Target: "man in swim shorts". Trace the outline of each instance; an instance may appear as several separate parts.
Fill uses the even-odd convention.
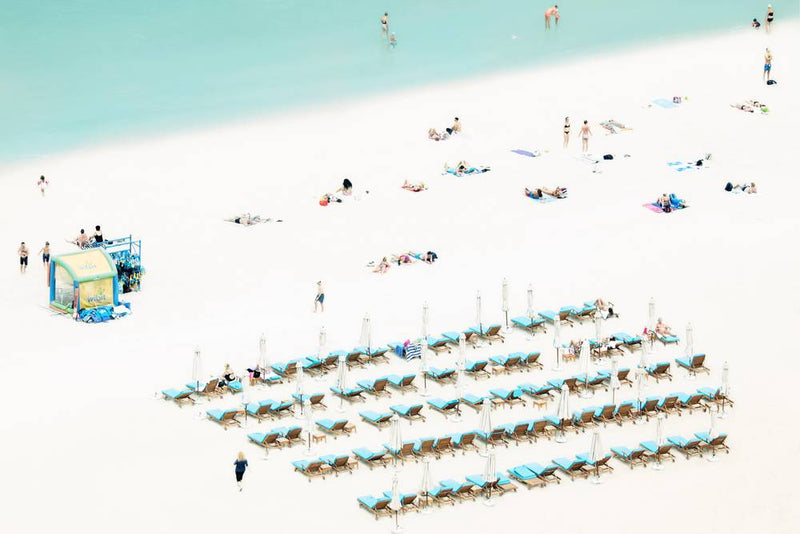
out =
[[[25,273],[28,263],[28,259],[29,251],[25,243],[26,242],[21,242],[18,252],[20,260],[20,273],[23,274]]]
[[[771,74],[771,63],[773,58],[770,50],[767,47],[764,58],[765,63],[764,66],[763,77],[765,81],[769,81]]]

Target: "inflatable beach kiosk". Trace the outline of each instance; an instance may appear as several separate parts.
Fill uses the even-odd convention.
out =
[[[83,319],[94,310],[105,309],[110,316],[114,307],[119,305],[118,294],[118,277],[115,262],[103,248],[94,248],[87,250],[53,257],[50,264],[49,288],[50,292],[50,308]]]

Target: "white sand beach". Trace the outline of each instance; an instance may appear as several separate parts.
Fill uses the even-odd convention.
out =
[[[4,376],[0,496],[5,503],[1,531],[15,533],[81,529],[85,532],[204,532],[255,529],[277,532],[382,532],[392,525],[359,509],[356,497],[391,490],[392,469],[367,469],[311,482],[291,469],[291,461],[305,457],[302,447],[270,451],[269,460],[245,435],[298,421],[266,422],[225,430],[197,414],[241,402],[232,396],[181,409],[156,394],[190,380],[193,347],[201,346],[206,373],[221,373],[226,362],[239,372],[256,363],[259,334],[265,333],[272,363],[316,353],[319,329],[325,326],[330,351],[358,346],[362,317],[370,314],[376,345],[420,336],[423,304],[429,304],[431,333],[465,329],[475,324],[475,295],[482,292],[484,321],[501,323],[501,282],[508,279],[511,315],[525,315],[527,286],[532,283],[537,311],[602,298],[613,301],[621,317],[607,321],[604,332],[641,333],[647,323],[649,300],[681,337],[692,322],[695,352],[705,352],[711,372],[693,379],[674,365],[684,346],[658,346],[650,361],[673,361],[673,382],[648,382],[647,396],[719,386],[724,361],[730,365],[732,408],[717,425],[732,449],[717,462],[679,456],[662,471],[628,467],[617,461],[601,487],[579,480],[501,496],[491,509],[470,501],[400,517],[407,532],[506,532],[520,530],[587,532],[793,532],[798,522],[795,454],[800,450],[794,378],[800,370],[793,335],[800,324],[797,183],[798,29],[796,22],[784,22],[769,34],[745,30],[660,44],[542,68],[436,85],[177,135],[117,142],[0,169],[0,241],[3,245],[0,376]],[[78,323],[47,310],[47,287],[37,250],[49,239],[55,255],[76,250],[64,240],[99,223],[109,238],[131,234],[142,240],[143,291],[122,297],[133,304],[131,316],[98,326]],[[531,336],[515,330],[502,343],[469,350],[468,358],[540,350],[545,369],[466,382],[473,393],[580,373],[575,362],[556,372],[551,333]],[[359,430],[351,436],[313,445],[313,456],[387,444],[390,433],[359,422],[357,411],[425,400],[417,392],[344,406]],[[589,451],[592,432],[569,434],[567,444],[544,440],[496,449],[498,470]],[[460,423],[427,409],[427,421],[403,426],[404,438],[435,436],[478,427],[478,413],[466,407]],[[472,451],[431,461],[433,481],[483,472],[485,460]],[[655,439],[655,420],[600,428],[605,448]],[[408,250],[437,252],[437,263],[393,267],[385,274],[374,274],[366,263]],[[709,429],[708,412],[668,416],[665,435],[688,435]],[[545,409],[518,406],[494,411],[497,424],[554,414],[555,400]],[[418,369],[393,357],[391,363],[352,370],[349,381]],[[685,199],[690,208],[660,215],[642,207],[666,192]],[[523,195],[524,187],[568,187],[568,198],[541,205]],[[345,176],[355,184],[355,198],[322,208],[318,198],[337,189]],[[595,166],[579,159],[582,120],[591,123],[590,154],[615,156]],[[492,167],[489,173],[459,178],[441,171],[459,160]],[[418,490],[423,464],[410,462],[399,473],[401,490]],[[426,139],[426,129],[448,127],[458,115],[464,132],[440,143]],[[232,461],[243,450],[251,462],[241,494],[234,484]],[[244,211],[284,221],[245,227],[223,221]],[[14,251],[24,239],[33,251],[27,274],[20,276]],[[775,86],[765,86],[761,76],[765,46],[773,50]],[[751,99],[769,104],[769,114],[745,113],[728,105]],[[706,168],[678,172],[666,163],[699,159],[711,152]],[[594,336],[589,323],[561,329],[563,341]],[[292,383],[257,391],[256,398],[290,398]],[[600,389],[592,399],[571,398],[571,409],[608,402],[611,394]],[[756,182],[755,196],[722,191],[728,182]],[[325,313],[312,314],[316,281],[325,283]],[[598,123],[612,118],[633,129],[611,136]],[[336,377],[307,380],[309,390],[328,391]],[[454,397],[455,386],[430,384],[432,397]],[[404,180],[425,182],[429,190],[415,194],[400,188]],[[571,146],[561,149],[563,117],[572,121]],[[433,366],[454,366],[455,352],[430,357]],[[650,104],[654,99],[685,97],[673,110]],[[339,417],[337,399],[327,396],[328,410],[314,417]],[[41,173],[51,182],[44,199],[34,184]],[[634,369],[640,355],[624,355],[619,365]],[[540,150],[541,158],[519,156],[511,149]],[[620,398],[633,398],[635,390],[624,385]]]

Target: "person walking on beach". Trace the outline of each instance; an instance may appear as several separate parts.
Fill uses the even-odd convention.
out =
[[[37,185],[40,190],[42,196],[44,197],[46,188],[49,186],[49,182],[44,178],[46,177],[42,175],[37,183]]]
[[[381,24],[381,28],[382,36],[386,38],[390,37],[389,36],[389,29],[388,25],[389,21],[388,16],[388,12],[385,12],[383,16],[382,16],[380,20]]]
[[[774,17],[774,10],[771,4],[768,4],[766,17],[765,24],[765,31],[770,34],[771,26],[772,21],[773,23]]]
[[[21,242],[18,252],[20,260],[20,274],[25,274],[28,263],[29,250],[26,245],[25,242]]]
[[[244,453],[240,451],[237,456],[237,458],[234,462],[235,468],[235,475],[238,488],[239,487],[240,493],[243,489],[242,484],[243,477],[248,466],[248,462],[245,458]]]
[[[570,122],[569,117],[565,117],[565,121],[563,131],[564,138],[563,141],[563,147],[565,150],[568,146],[570,133]]]
[[[584,120],[581,130],[582,151],[587,154],[589,145],[589,136],[592,135],[588,122],[588,120]]]
[[[320,312],[324,312],[324,300],[325,296],[323,287],[321,281],[317,281],[317,293],[314,302],[314,310],[315,314],[319,309]]]
[[[50,246],[49,241],[46,241],[45,244],[39,252],[42,256],[43,265],[46,271],[50,270],[49,269],[50,257]]]
[[[546,10],[544,14],[545,20],[545,26],[547,30],[551,27],[550,22],[552,16],[555,20],[557,26],[560,16],[558,9],[558,5],[554,5]]]

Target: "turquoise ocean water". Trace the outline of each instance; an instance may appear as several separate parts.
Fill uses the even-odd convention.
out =
[[[0,28],[0,161],[17,161],[120,138],[183,129],[229,121],[294,107],[556,61],[631,44],[746,26],[754,15],[763,21],[767,1],[744,0],[570,0],[558,4],[563,15],[559,27],[544,31],[543,14],[548,2],[480,0],[200,0],[4,0]],[[397,33],[398,46],[392,50],[380,36],[379,16],[388,10],[391,29]],[[772,0],[779,21],[798,16],[799,2]]]

